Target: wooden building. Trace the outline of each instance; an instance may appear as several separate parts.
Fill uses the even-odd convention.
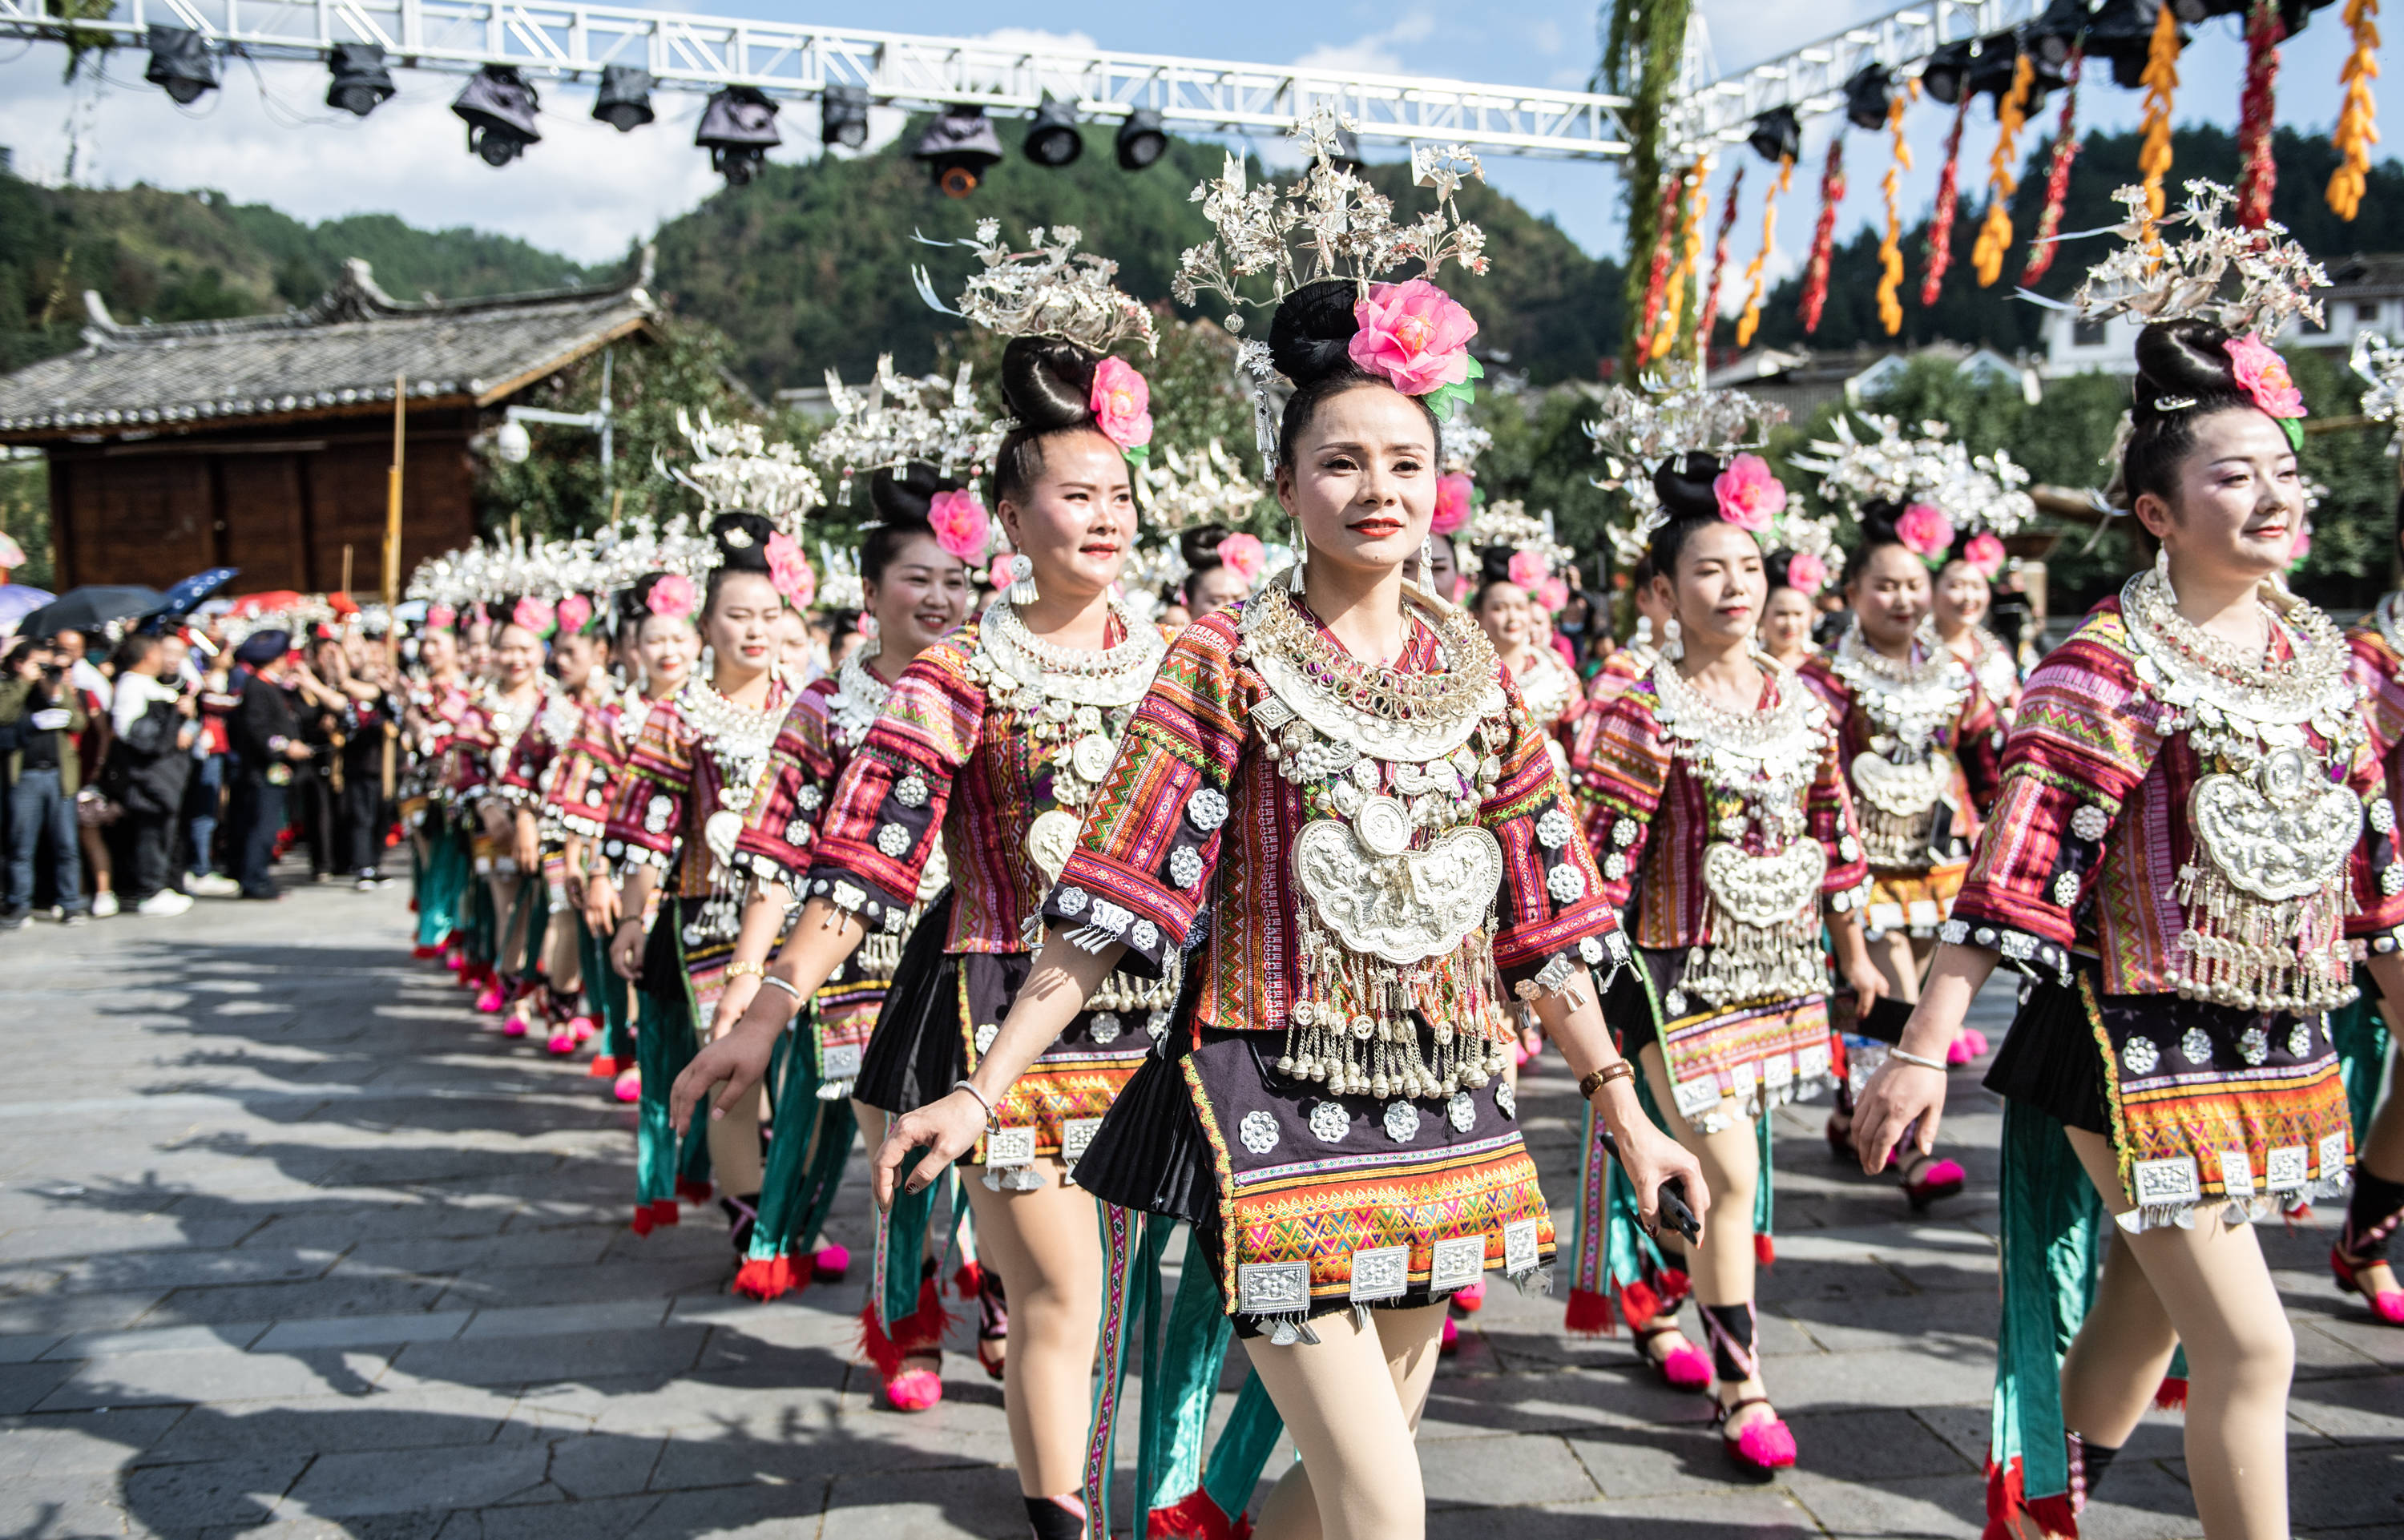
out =
[[[617,286],[454,301],[398,301],[382,291],[360,259],[314,305],[280,315],[166,324],[121,325],[89,290],[84,348],[0,377],[0,443],[38,446],[48,456],[58,587],[98,581],[164,585],[212,565],[240,567],[237,590],[330,591],[342,585],[344,546],[353,550],[352,589],[370,594],[380,587],[396,375],[407,378],[402,570],[474,537],[475,439],[499,424],[510,402],[576,361],[617,341],[657,339],[648,248],[635,274]]]

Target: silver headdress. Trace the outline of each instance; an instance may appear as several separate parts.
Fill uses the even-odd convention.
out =
[[[1475,274],[1488,271],[1483,229],[1460,217],[1453,199],[1465,180],[1484,180],[1479,160],[1461,146],[1418,146],[1411,156],[1415,183],[1434,189],[1438,206],[1407,227],[1394,223],[1392,203],[1357,174],[1335,166],[1339,132],[1355,126],[1322,103],[1286,133],[1310,159],[1303,175],[1281,193],[1274,185],[1250,186],[1242,158],[1228,152],[1220,178],[1197,185],[1192,194],[1217,232],[1212,241],[1185,249],[1170,288],[1177,301],[1193,305],[1207,292],[1225,300],[1227,330],[1240,335],[1246,327],[1238,307],[1250,301],[1271,305],[1313,282],[1339,277],[1363,287],[1411,261],[1422,263],[1422,275],[1433,282],[1448,259]],[[1277,424],[1272,391],[1282,383],[1263,340],[1243,342],[1239,359],[1253,380],[1258,447],[1265,464],[1274,465]],[[1272,291],[1265,301],[1250,301],[1241,291],[1244,280],[1268,273]]]
[[[897,376],[889,353],[879,357],[875,380],[862,392],[846,388],[833,368],[825,373],[830,399],[838,416],[812,444],[811,458],[840,470],[839,498],[850,499],[856,476],[922,462],[933,466],[945,478],[980,476],[1006,435],[975,403],[971,383],[971,366],[964,361],[951,382],[935,373],[915,379]]]
[[[745,511],[762,513],[787,535],[798,534],[805,513],[825,502],[821,482],[789,442],[770,443],[758,425],[715,421],[705,409],[695,421],[680,407],[676,416],[678,428],[693,446],[694,457],[688,468],[675,469],[654,461],[659,471],[701,496],[707,513]]]
[[[1000,220],[981,219],[972,239],[956,244],[920,240],[929,245],[961,245],[977,252],[983,269],[971,277],[957,309],[942,303],[924,267],[913,267],[913,276],[922,299],[933,309],[960,316],[1003,337],[1041,336],[1059,338],[1103,355],[1124,343],[1140,342],[1148,355],[1156,349],[1157,340],[1150,309],[1114,286],[1116,261],[1074,250],[1083,236],[1075,226],[1032,227],[1027,234],[1033,250],[1014,253],[1000,240]]]
[[[1598,416],[1584,425],[1584,430],[1603,458],[1606,474],[1592,483],[1600,489],[1620,491],[1628,501],[1629,519],[1607,526],[1617,563],[1629,567],[1641,560],[1656,533],[1668,522],[1653,485],[1653,472],[1664,460],[1692,452],[1723,455],[1765,445],[1769,430],[1788,419],[1787,408],[1732,390],[1709,388],[1698,368],[1672,379],[1649,373],[1641,378],[1639,390],[1614,385],[1605,393]],[[1807,549],[1788,539],[1773,542],[1790,549]]]
[[[1440,471],[1445,474],[1467,474],[1473,472],[1475,462],[1492,444],[1494,439],[1490,430],[1474,424],[1463,413],[1453,413],[1441,422],[1438,456]]]
[[[1479,551],[1498,548],[1538,554],[1548,574],[1574,563],[1577,553],[1558,539],[1551,511],[1530,515],[1522,499],[1500,499],[1481,505],[1455,539]]]
[[[1204,451],[1184,455],[1168,446],[1139,472],[1149,496],[1149,522],[1159,531],[1171,534],[1202,525],[1216,524],[1234,525],[1245,523],[1266,493],[1264,487],[1242,473],[1218,439],[1212,438]]]
[[[1811,455],[1792,455],[1790,463],[1799,469],[1820,475],[1823,498],[1846,508],[1859,520],[1864,505],[1877,501],[1930,503],[1943,511],[1958,534],[1978,532],[2010,535],[2035,514],[2035,505],[2025,489],[2030,474],[2003,450],[1977,456],[1949,436],[1948,424],[1922,421],[1918,438],[1907,438],[1895,417],[1859,413],[1861,422],[1878,435],[1874,440],[1859,439],[1842,414],[1832,422],[1833,438],[1811,442]]]
[[[2321,323],[2324,308],[2310,291],[2329,286],[2326,273],[2275,220],[2249,230],[2222,223],[2236,197],[2229,188],[2201,178],[2186,182],[2187,200],[2183,209],[2158,220],[2149,219],[2145,188],[2125,186],[2113,194],[2129,214],[2113,231],[2124,245],[2091,269],[2070,302],[2078,315],[2092,320],[2124,313],[2149,324],[2201,316],[2233,333],[2274,337],[2297,315]],[[2160,230],[2183,224],[2191,232],[2175,244],[2164,244]]]
[[[856,553],[849,551],[840,551],[822,541],[820,547],[824,576],[818,587],[816,607],[824,610],[865,609],[866,602]]]
[[[2360,412],[2370,419],[2391,425],[2397,437],[2391,437],[2389,454],[2396,454],[2398,437],[2404,437],[2404,349],[2374,332],[2360,332],[2355,337],[2350,358],[2351,366],[2369,386],[2361,396]]]

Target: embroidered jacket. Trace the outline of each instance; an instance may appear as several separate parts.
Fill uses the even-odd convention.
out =
[[[736,864],[762,877],[793,889],[812,864],[810,852],[830,792],[851,755],[833,733],[829,703],[840,687],[835,676],[821,676],[798,692],[772,750],[767,791],[751,808],[737,842]]]
[[[546,795],[546,804],[566,830],[594,841],[604,837],[614,789],[634,738],[639,732],[652,704],[637,693],[585,707],[575,735],[560,757]]]
[[[1720,839],[1714,826],[1734,807],[1713,807],[1709,786],[1673,749],[1658,717],[1658,693],[1649,674],[1597,709],[1591,753],[1581,772],[1580,788],[1588,810],[1587,841],[1600,861],[1606,901],[1625,914],[1633,902],[1631,940],[1639,946],[1660,949],[1690,947],[1710,943],[1702,867],[1707,846]],[[1867,875],[1848,785],[1837,757],[1836,734],[1825,728],[1817,771],[1804,793],[1805,834],[1825,847],[1827,865],[1820,891],[1837,912],[1850,910]],[[1769,852],[1759,819],[1750,819],[1740,847],[1752,856]],[[1766,671],[1759,708],[1779,705],[1778,677]]]
[[[1949,753],[1956,766],[1951,787],[1940,799],[1950,814],[1948,853],[1958,861],[1976,843],[1984,819],[1997,796],[2006,731],[1992,703],[1964,666],[1966,693],[1952,721],[1939,726],[1929,737],[1928,748]],[[1818,651],[1805,658],[1796,672],[1824,702],[1837,726],[1838,761],[1849,772],[1860,755],[1872,752],[1871,740],[1877,730],[1867,711],[1857,708],[1854,689],[1837,670],[1828,653]],[[1920,656],[1922,644],[1914,642],[1914,657]]]
[[[586,708],[563,693],[548,697],[530,726],[516,738],[497,783],[498,794],[513,806],[537,812],[547,824],[557,821],[549,792],[560,763],[579,735]],[[554,838],[558,832],[555,827],[545,832]]]
[[[550,698],[547,691],[536,707],[526,729],[518,729],[496,707],[496,691],[474,697],[460,717],[450,748],[450,782],[458,800],[466,805],[502,795],[510,757],[531,721],[539,718]]]
[[[1043,914],[1055,924],[1103,927],[1128,944],[1121,970],[1156,978],[1170,954],[1198,945],[1197,1027],[1282,1032],[1299,992],[1299,917],[1307,900],[1293,876],[1293,851],[1306,821],[1303,788],[1284,779],[1250,722],[1254,705],[1272,693],[1257,670],[1236,660],[1241,605],[1198,618],[1179,636],[1136,714]],[[1627,956],[1616,920],[1570,810],[1568,791],[1508,679],[1502,679],[1511,735],[1497,751],[1502,774],[1481,803],[1477,822],[1495,835],[1503,854],[1492,937],[1493,961],[1505,987],[1565,974],[1577,963],[1614,965]],[[1407,673],[1442,666],[1434,631],[1418,619],[1397,666]],[[1197,938],[1197,917],[1209,906],[1208,937]]]
[[[653,704],[632,745],[614,790],[604,850],[611,858],[675,872],[673,885],[662,884],[667,894],[682,898],[704,898],[714,891],[717,859],[706,844],[705,827],[711,815],[725,809],[719,762],[674,696]],[[789,708],[792,691],[781,676],[771,676],[765,710],[781,712]]]
[[[2404,656],[2388,638],[2387,630],[2380,623],[2383,616],[2393,625],[2400,595],[2392,593],[2345,634],[2353,655],[2352,675],[2366,692],[2364,718],[2374,749],[2391,789],[2404,782],[2398,772],[2404,770]]]
[[[2189,802],[2204,769],[2185,734],[2161,734],[2162,705],[2140,688],[2117,596],[2101,602],[2076,634],[2032,673],[2003,763],[2002,791],[1941,938],[1994,950],[2020,970],[2069,975],[2072,949],[2100,958],[2105,993],[2163,993],[2187,926],[2177,894],[2182,870],[2199,861]],[[2383,773],[2371,745],[2363,740],[2342,776],[2371,815],[2345,866],[2354,912],[2344,917],[2345,933],[2388,952],[2404,922],[2404,896],[2389,896],[2383,878],[2397,860]],[[2313,749],[2326,753],[2328,743],[2306,724],[2301,732]],[[2284,629],[2272,627],[2283,654],[2292,650]]]

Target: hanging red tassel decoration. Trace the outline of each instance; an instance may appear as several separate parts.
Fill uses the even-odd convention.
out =
[[[2076,104],[2083,63],[2082,53],[2075,48],[2066,70],[2067,85],[2048,167],[2046,200],[2020,282],[2022,286],[2033,285],[2049,270],[2060,248],[2056,238],[2063,215],[2070,173],[2079,147],[2075,129]]]
[[[1800,305],[1800,315],[1806,335],[1816,331],[1826,298],[1835,227],[1845,187],[1842,161],[1842,133],[1838,131],[1831,138],[1821,184],[1821,206],[1806,273]]]
[[[1704,369],[1709,369],[1712,330],[1717,318],[1720,294],[1729,263],[1732,231],[1739,210],[1739,196],[1743,183],[1744,166],[1740,161],[1737,166],[1726,193],[1715,237],[1711,277],[1698,321],[1698,353]]]
[[[1931,223],[1927,264],[1919,298],[1923,307],[1933,306],[1940,295],[1942,280],[1950,263],[1952,227],[1957,212],[1959,190],[1959,152],[1971,96],[1965,90],[1958,105],[1955,120],[1945,142],[1945,155]]]
[[[1667,290],[1679,194],[1684,177],[1672,172],[1663,176],[1661,202],[1656,218],[1658,234],[1649,272],[1647,288],[1636,352],[1640,360],[1650,357]]]
[[[2242,162],[2236,221],[2241,228],[2258,229],[2269,221],[2277,172],[2272,153],[2275,78],[2279,63],[2278,46],[2286,34],[2276,7],[2268,0],[2256,0],[2247,23],[2247,58],[2238,140]]]

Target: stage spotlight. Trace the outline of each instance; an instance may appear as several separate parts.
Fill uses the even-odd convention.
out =
[[[1847,81],[1845,89],[1847,120],[1854,127],[1867,131],[1878,131],[1885,126],[1894,94],[1893,77],[1883,65],[1871,63],[1865,66]]]
[[[775,122],[778,106],[756,88],[730,85],[710,96],[695,137],[696,145],[710,150],[712,169],[723,176],[730,186],[741,187],[752,179],[763,162],[767,150],[782,142]]]
[[[1046,93],[1023,141],[1023,152],[1035,163],[1055,169],[1070,165],[1080,158],[1084,147],[1074,105],[1055,100]]]
[[[1124,171],[1134,172],[1143,170],[1156,161],[1166,151],[1168,142],[1159,111],[1149,108],[1136,108],[1118,130],[1115,146],[1118,164]]]
[[[2111,61],[2114,84],[2124,89],[2139,89],[2162,0],[2103,0],[2086,28],[2086,52]]]
[[[1800,135],[1798,117],[1791,108],[1780,107],[1764,113],[1755,119],[1747,135],[1747,144],[1761,157],[1773,163],[1798,156]]]
[[[1003,158],[1000,144],[992,123],[985,118],[981,105],[953,105],[930,121],[913,152],[913,158],[926,163],[937,188],[948,197],[965,198],[975,190],[987,172]]]
[[[208,91],[217,89],[219,83],[216,62],[201,35],[189,29],[152,23],[148,33],[149,60],[144,79],[163,89],[178,105],[189,105]]]
[[[605,66],[592,115],[596,119],[606,122],[622,133],[656,120],[650,96],[656,80],[648,71],[634,65],[613,64]]]
[[[1925,63],[1921,78],[1923,88],[1932,99],[1944,105],[1954,105],[1961,102],[1977,45],[1966,39],[1946,45],[1936,51]]]
[[[2053,0],[2038,17],[2021,31],[2022,46],[2032,53],[2041,72],[2049,66],[2056,76],[2064,76],[2069,57],[2088,25],[2090,8],[2089,0]]]
[[[392,77],[384,63],[385,52],[379,44],[350,42],[333,45],[329,63],[330,77],[326,105],[364,118],[397,92]]]
[[[528,145],[540,142],[541,135],[536,122],[538,96],[511,66],[486,65],[469,79],[451,109],[468,125],[468,149],[497,169],[519,157]]]
[[[821,144],[826,147],[858,150],[863,147],[869,135],[871,97],[864,88],[846,85],[830,85],[822,91]]]

